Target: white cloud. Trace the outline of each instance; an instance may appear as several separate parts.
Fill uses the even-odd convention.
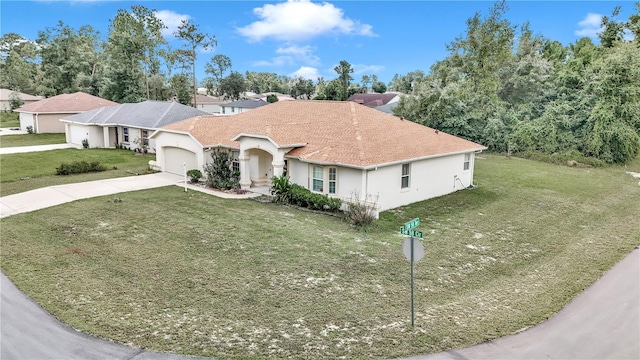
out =
[[[296,78],[301,77],[305,79],[310,79],[315,81],[315,80],[321,76],[316,68],[304,66],[301,66],[299,69],[288,75],[291,77]]]
[[[301,61],[308,65],[318,65],[320,62],[320,58],[313,54],[313,48],[309,45],[303,46],[301,47],[293,45],[291,46],[278,48],[275,53],[289,55],[297,60]]]
[[[588,13],[585,18],[578,23],[579,29],[575,31],[575,35],[583,37],[589,37],[593,38],[597,37],[602,30],[601,23],[603,15],[595,13]]]
[[[276,66],[293,65],[294,63],[293,58],[289,56],[281,56],[273,58],[271,61],[266,60],[262,60],[254,62],[253,65],[256,66]]]
[[[266,4],[262,7],[254,8],[253,13],[261,19],[246,26],[236,30],[250,41],[260,41],[265,38],[273,38],[277,40],[292,41],[301,41],[327,34],[341,34],[371,36],[375,36],[370,25],[360,23],[345,17],[342,10],[329,3],[313,3],[309,0],[289,0],[285,2],[274,4]]]
[[[190,19],[190,15],[179,14],[174,12],[170,10],[161,10],[155,12],[156,17],[161,20],[167,28],[163,29],[162,32],[163,36],[168,37],[173,37],[173,33],[177,31],[178,28],[181,24],[182,20],[186,20]]]
[[[375,74],[379,72],[384,69],[384,66],[378,65],[369,65],[355,64],[351,66],[354,70],[354,75],[365,74]]]
[[[295,65],[301,63],[308,65],[317,66],[320,62],[320,58],[313,54],[313,47],[309,45],[305,46],[299,46],[291,45],[286,47],[281,47],[276,49],[276,53],[281,55],[268,60],[263,60],[252,63],[255,66],[276,66]]]

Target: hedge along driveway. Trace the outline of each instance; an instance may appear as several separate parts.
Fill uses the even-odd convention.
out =
[[[0,196],[4,196],[48,186],[88,181],[150,173],[148,165],[149,160],[154,160],[156,156],[148,155],[137,155],[132,151],[116,149],[63,149],[4,155],[0,156]],[[69,163],[82,160],[90,162],[97,161],[106,166],[108,170],[103,172],[62,176],[56,175],[56,168],[63,163]]]

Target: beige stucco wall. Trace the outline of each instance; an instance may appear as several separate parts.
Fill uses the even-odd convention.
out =
[[[365,170],[337,166],[337,184],[336,195],[344,200],[350,199],[357,194],[360,200],[377,200],[379,211],[383,211],[412,203],[447,194],[470,186],[473,180],[474,154],[470,153],[470,170],[463,170],[464,162],[464,154],[459,154],[411,162],[410,179],[410,184],[408,188],[401,188],[402,164],[398,164]],[[313,164],[302,162],[296,159],[288,159],[288,172],[291,182],[311,189],[312,168]],[[323,165],[324,169],[324,182],[327,183],[328,177],[327,165]]]
[[[378,202],[381,211],[448,194],[472,185],[473,175],[474,155],[471,154],[470,170],[463,171],[464,161],[464,154],[453,155],[411,162],[410,177],[410,184],[408,188],[401,188],[402,164],[383,167],[368,172],[367,187],[369,194],[378,196]]]
[[[40,114],[34,115],[36,120],[37,126],[37,133],[65,133],[64,123],[61,122],[60,119],[71,115],[75,115],[77,113],[58,113],[54,114]]]
[[[336,196],[345,199],[350,198],[353,193],[361,194],[362,188],[363,170],[345,167],[331,165],[313,164],[300,161],[296,159],[288,159],[288,174],[291,182],[292,182],[312,190],[312,183],[313,165],[323,166],[323,171],[324,193],[331,196]],[[329,167],[335,167],[337,170],[336,194],[328,194]]]
[[[87,140],[88,140],[90,148],[101,148],[105,147],[104,144],[103,128],[96,126],[84,126],[88,134]]]

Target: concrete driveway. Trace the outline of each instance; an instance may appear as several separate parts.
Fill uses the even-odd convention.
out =
[[[116,178],[79,183],[52,186],[33,190],[3,197],[0,197],[0,218],[20,213],[28,212],[43,208],[49,207],[80,199],[114,194],[124,192],[161,187],[171,185],[175,185],[184,180],[181,176],[165,173],[156,173],[154,174]]]
[[[14,147],[0,148],[0,155],[20,153],[35,152],[51,150],[71,148],[81,149],[83,147],[78,145],[69,144],[63,143],[65,144],[42,145],[24,146]]]

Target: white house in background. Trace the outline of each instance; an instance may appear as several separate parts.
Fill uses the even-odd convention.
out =
[[[352,102],[299,100],[278,102],[233,116],[212,118],[205,116],[196,117],[162,127],[151,135],[157,149],[155,166],[163,171],[179,174],[183,173],[183,163],[190,169],[203,170],[203,166],[211,160],[211,152],[218,148],[230,150],[236,159],[233,166],[240,171],[241,187],[248,190],[252,187],[269,185],[271,177],[282,175],[285,169],[292,182],[305,187],[314,192],[347,199],[356,194],[365,201],[368,196],[378,197],[379,212],[385,210],[449,193],[470,186],[473,182],[475,155],[486,147]]]
[[[222,108],[221,113],[223,115],[232,115],[241,113],[255,109],[269,104],[268,102],[260,100],[238,100],[240,101],[235,101],[222,104],[221,107]]]
[[[117,103],[91,95],[81,92],[77,92],[70,94],[62,94],[24,105],[14,111],[19,113],[20,125],[21,130],[27,131],[27,127],[31,127],[35,133],[65,133],[65,125],[59,120],[62,118],[102,107],[118,105]]]
[[[401,93],[386,92],[388,93],[370,93],[362,94],[360,93],[354,94],[347,99],[347,101],[352,101],[365,106],[373,108],[379,107],[384,105],[393,104],[399,102],[401,98]]]
[[[38,101],[43,100],[43,97],[40,97],[27,94],[7,89],[0,89],[0,111],[8,111],[12,110],[11,103],[14,99],[18,99],[22,101],[23,105]]]
[[[82,145],[84,140],[88,140],[89,148],[113,148],[119,145],[132,149],[141,148],[145,144],[149,152],[154,152],[156,148],[154,141],[148,139],[151,133],[162,126],[196,116],[209,114],[200,110],[174,102],[148,101],[138,103],[128,103],[115,106],[102,107],[79,114],[65,117],[61,120],[64,126],[67,143],[78,145]]]
[[[227,102],[221,97],[216,97],[208,95],[198,94],[196,98],[197,109],[204,111],[211,114],[219,114],[223,111],[221,105]]]
[[[273,95],[277,97],[278,101],[282,101],[295,100],[292,96],[289,95],[276,92],[265,92],[267,93],[260,94],[256,94],[250,97],[251,99],[265,101],[263,102],[267,102],[268,98],[268,96]]]

